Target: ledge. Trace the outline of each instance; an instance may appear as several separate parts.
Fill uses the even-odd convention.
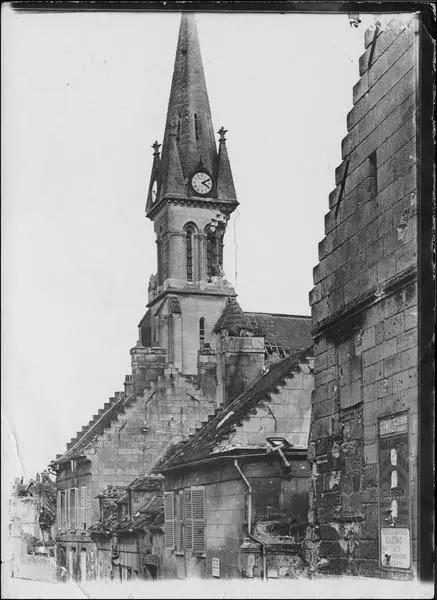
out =
[[[394,276],[383,283],[375,286],[356,300],[351,302],[341,310],[336,312],[322,320],[318,325],[312,328],[311,332],[314,338],[319,337],[338,327],[343,328],[346,323],[366,309],[413,281],[417,279],[417,270],[416,265],[408,268],[401,273]]]

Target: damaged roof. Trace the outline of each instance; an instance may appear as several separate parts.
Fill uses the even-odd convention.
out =
[[[214,333],[218,333],[221,331],[229,331],[230,335],[239,336],[241,330],[253,331],[253,328],[249,319],[245,315],[235,297],[228,297],[226,305],[214,328]]]
[[[259,405],[266,401],[270,401],[270,395],[278,391],[278,387],[284,383],[286,378],[292,377],[300,368],[298,363],[308,363],[307,357],[312,354],[312,348],[297,351],[271,366],[268,371],[260,376],[241,394],[228,405],[211,416],[205,424],[186,440],[170,446],[162,459],[155,465],[154,472],[164,471],[168,468],[207,458],[212,454],[219,443],[228,438],[245,419],[249,418],[250,414],[255,412]]]
[[[139,476],[132,481],[127,487],[127,489],[134,490],[161,490],[164,477],[158,474],[149,474],[145,475]]]
[[[312,344],[311,327],[311,316],[255,312],[244,312],[235,298],[230,296],[227,300],[226,305],[214,328],[214,333],[226,331],[232,336],[239,336],[242,330],[250,331],[255,337],[265,337],[265,345],[273,350],[282,350],[284,355],[298,349],[308,348]]]
[[[142,529],[146,527],[152,530],[160,529],[164,523],[164,508],[162,494],[157,494],[148,499],[144,504],[139,507],[131,519],[120,524],[119,530],[124,531],[129,530]]]
[[[123,414],[125,411],[135,399],[135,395],[127,395],[123,392],[116,392],[115,396],[100,409],[93,417],[88,424],[81,429],[83,430],[75,435],[67,445],[67,451],[60,455],[57,455],[56,460],[51,463],[54,466],[66,461],[76,458],[85,454],[87,447],[93,443],[117,418],[119,414]]]
[[[299,315],[295,315],[255,312],[245,312],[244,315],[249,319],[255,336],[265,337],[265,344],[274,347],[279,347],[290,353],[298,349],[302,349],[307,348],[312,345],[313,341],[311,333],[311,316]]]
[[[162,526],[164,522],[164,510],[162,494],[156,494],[147,500],[144,504],[140,506],[132,517],[119,515],[118,503],[126,498],[122,496],[105,510],[105,517],[93,523],[89,528],[90,533],[105,535],[111,535],[116,532],[126,532],[141,529],[147,527],[152,530],[159,530]]]

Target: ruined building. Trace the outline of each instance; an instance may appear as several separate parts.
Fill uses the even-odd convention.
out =
[[[116,393],[69,442],[66,451],[51,464],[57,474],[57,526],[56,541],[58,573],[81,579],[146,572],[143,565],[159,568],[159,557],[151,555],[159,537],[142,533],[138,562],[127,564],[116,545],[136,543],[122,532],[125,515],[121,512],[121,522],[108,529],[102,528],[101,504],[109,501],[104,490],[127,489],[136,477],[148,474],[172,443],[184,441],[238,397],[271,366],[311,346],[310,317],[243,312],[238,304],[235,290],[224,278],[223,243],[229,216],[238,204],[228,155],[224,127],[220,129],[217,149],[194,17],[184,12],[181,21],[163,143],[153,143],[154,155],[145,215],[153,222],[156,236],[157,272],[150,278],[147,311],[140,322],[138,341],[131,350],[132,370],[126,377],[123,390]],[[310,421],[308,417],[300,423],[299,438],[304,458]],[[302,401],[308,414],[312,373],[309,369]],[[112,502],[116,510],[123,511],[123,494]],[[266,435],[274,431],[274,417],[267,417]],[[108,541],[113,531],[121,533],[116,542]]]
[[[388,24],[366,32],[365,51],[359,60],[360,78],[353,90],[353,107],[347,117],[348,132],[342,143],[342,162],[336,171],[336,186],[329,198],[329,211],[325,216],[325,236],[319,245],[319,262],[314,271],[314,287],[310,294],[313,324],[315,389],[313,397],[309,452],[312,463],[309,546],[313,567],[320,573],[410,578],[417,573],[420,529],[428,518],[425,511],[419,514],[420,485],[419,468],[419,431],[427,428],[425,415],[432,419],[432,397],[425,400],[422,369],[426,361],[426,352],[418,359],[419,332],[425,325],[418,292],[418,205],[421,141],[418,136],[423,101],[417,91],[420,76],[419,16],[410,16],[408,20],[395,18]],[[422,216],[431,212],[431,196],[422,199]],[[429,488],[428,515],[432,514],[432,492]]]

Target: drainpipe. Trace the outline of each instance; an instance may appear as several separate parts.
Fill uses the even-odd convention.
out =
[[[266,552],[265,545],[262,541],[252,534],[252,507],[253,489],[251,485],[241,469],[239,464],[238,459],[234,459],[234,465],[238,471],[245,484],[247,488],[248,494],[247,498],[248,514],[248,536],[254,541],[261,545],[261,552],[263,564],[263,574],[262,579],[267,581],[267,569]]]

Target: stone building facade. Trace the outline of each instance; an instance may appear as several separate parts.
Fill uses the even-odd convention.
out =
[[[147,311],[138,325],[138,341],[131,351],[131,372],[125,377],[124,390],[116,393],[69,442],[66,451],[51,464],[57,475],[57,511],[56,544],[59,576],[83,580],[114,575],[104,565],[112,543],[90,526],[100,520],[101,492],[109,487],[127,488],[136,477],[148,474],[172,443],[187,439],[227,404],[243,393],[270,365],[311,344],[311,317],[243,312],[235,300],[236,292],[225,278],[223,268],[223,243],[229,216],[238,205],[226,145],[225,130],[221,127],[217,149],[215,139],[195,23],[192,13],[182,14],[163,144],[153,143],[154,156],[145,214],[154,224],[157,252],[157,273],[150,277]],[[120,573],[141,572],[134,564],[120,564]]]
[[[419,390],[418,381],[418,246],[417,223],[418,184],[419,56],[419,18],[411,15],[407,20],[394,18],[387,26],[366,31],[365,52],[360,58],[360,78],[353,90],[353,107],[347,117],[348,132],[342,143],[342,162],[336,171],[336,186],[329,198],[329,211],[325,217],[325,236],[319,245],[319,262],[314,271],[314,287],[310,294],[313,323],[315,389],[313,397],[309,452],[312,463],[309,547],[314,568],[320,573],[412,578],[417,572],[418,548],[418,469],[419,448],[418,431]]]
[[[162,572],[165,577],[240,578],[292,578],[307,575],[308,567],[305,557],[304,539],[307,523],[310,468],[307,458],[307,448],[313,385],[311,350],[300,351],[277,362],[232,402],[223,406],[206,424],[187,440],[171,446],[164,457],[153,470],[164,475],[164,550],[162,558]]]

